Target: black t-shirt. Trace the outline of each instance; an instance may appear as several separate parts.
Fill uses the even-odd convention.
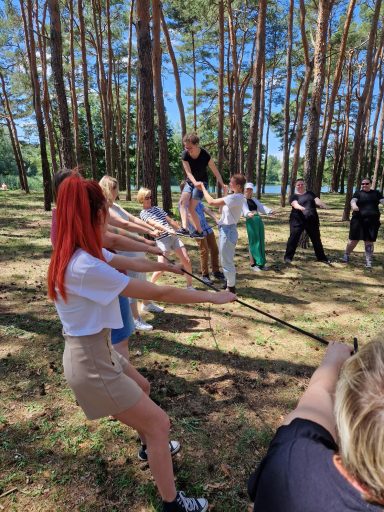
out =
[[[305,219],[317,219],[318,217],[315,200],[316,196],[313,192],[309,191],[304,192],[306,193],[300,194],[295,193],[291,195],[290,200],[290,204],[296,200],[300,205],[305,207],[305,211],[301,211],[296,209],[292,207],[291,218],[295,218],[304,220]]]
[[[248,207],[250,211],[257,211],[258,208],[256,203],[251,197],[250,199],[246,199]]]
[[[337,445],[329,432],[317,423],[307,420],[297,418],[288,425],[280,427],[271,443],[267,454],[255,472],[251,476],[248,483],[248,491],[254,504],[254,512],[384,512],[382,507],[370,504],[361,498],[359,491],[352,486],[341,474],[334,465],[333,458],[337,449]]]
[[[357,199],[357,203],[356,203],[359,208],[359,212],[353,212],[353,216],[371,217],[372,216],[380,216],[379,204],[381,199],[383,199],[383,195],[379,191],[375,190],[366,191],[360,190],[354,193],[353,198]]]
[[[204,148],[200,148],[200,152],[198,158],[192,158],[186,149],[182,154],[182,160],[188,162],[190,166],[192,174],[196,181],[199,181],[207,183],[208,181],[208,175],[207,168],[208,164],[211,159],[210,155]]]

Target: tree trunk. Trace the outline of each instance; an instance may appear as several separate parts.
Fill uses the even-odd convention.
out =
[[[262,193],[265,194],[266,179],[268,160],[269,140],[270,122],[272,110],[272,101],[274,85],[274,81],[276,66],[276,53],[277,49],[275,46],[274,51],[273,65],[271,78],[270,82],[270,86],[268,102],[267,126],[266,135],[265,154],[263,175],[262,186]]]
[[[181,92],[181,87],[180,76],[177,62],[171,41],[168,29],[163,13],[161,8],[160,15],[161,13],[161,19],[162,27],[166,42],[168,53],[170,57],[172,65],[175,82],[175,90],[176,100],[178,107],[181,127],[182,137],[186,134],[186,123],[184,107]]]
[[[3,107],[10,138],[16,162],[18,170],[20,187],[22,191],[23,189],[28,195],[29,191],[29,187],[22,154],[19,142],[18,137],[17,131],[12,112],[6,88],[4,77],[0,70],[0,79],[1,83],[2,95],[0,92],[0,97]]]
[[[69,5],[70,19],[70,64],[71,62],[70,71],[70,85],[71,95],[72,117],[73,128],[75,149],[75,155],[76,165],[78,166],[81,161],[81,156],[80,133],[79,127],[78,104],[76,86],[76,77],[75,70],[76,70],[75,53],[74,20],[73,0],[69,0],[68,5]]]
[[[64,164],[67,169],[71,169],[75,167],[75,160],[72,143],[71,126],[65,88],[62,58],[62,42],[60,12],[58,0],[47,0],[48,9],[50,14],[50,31],[51,65],[53,78],[57,100],[60,131],[61,150],[63,157]]]
[[[259,126],[260,107],[261,97],[262,68],[265,57],[265,34],[266,12],[266,0],[259,0],[258,10],[257,31],[256,50],[257,54],[253,69],[252,85],[253,83],[252,102],[250,124],[248,142],[247,169],[247,180],[252,181],[253,179]]]
[[[36,47],[34,37],[34,28],[32,15],[33,9],[32,4],[32,0],[26,0],[26,6],[24,0],[20,0],[20,3],[27,49],[29,64],[30,68],[31,82],[33,94],[33,102],[38,130],[43,179],[44,201],[44,207],[47,212],[51,210],[52,195],[51,178],[49,164],[46,149],[46,143],[44,127],[44,121],[42,113],[41,102],[40,83],[39,83],[36,59]]]
[[[298,110],[296,130],[296,138],[293,153],[290,187],[290,195],[294,191],[297,175],[300,157],[300,150],[303,133],[304,116],[307,104],[308,92],[313,70],[313,63],[311,62],[309,57],[308,42],[306,34],[305,19],[306,13],[304,0],[300,0],[300,25],[305,65],[305,75],[302,90],[302,94]]]
[[[132,59],[132,38],[133,20],[134,4],[134,0],[131,0],[129,23],[128,50],[127,73],[128,80],[127,87],[127,95],[126,99],[127,105],[126,121],[125,134],[125,163],[126,185],[126,200],[131,200],[131,177],[130,154],[130,146],[131,106],[131,81],[132,69],[131,65]]]
[[[110,114],[110,107],[108,99],[108,86],[105,69],[103,51],[103,45],[102,28],[101,24],[102,20],[102,5],[96,0],[92,0],[92,9],[94,28],[95,45],[97,62],[97,70],[98,84],[101,107],[103,133],[105,154],[105,171],[107,175],[112,175],[113,171],[112,166],[111,139],[111,135],[110,131],[111,127]]]
[[[167,140],[167,131],[163,89],[161,77],[162,59],[162,54],[160,36],[160,0],[152,0],[152,17],[153,23],[152,27],[153,33],[153,74],[155,97],[155,101],[158,120],[158,132],[159,154],[160,174],[162,194],[162,203],[164,211],[171,211],[172,207],[172,202],[169,169],[169,160]]]
[[[382,106],[381,110],[380,121],[378,136],[375,163],[372,181],[372,188],[375,189],[377,185],[379,175],[379,171],[381,162],[383,145],[384,120],[384,104],[382,101]]]
[[[356,0],[350,0],[343,29],[341,42],[339,51],[339,55],[334,75],[331,95],[328,104],[328,111],[321,142],[321,147],[317,171],[316,187],[319,191],[321,188],[321,184],[324,168],[329,137],[333,120],[334,110],[335,103],[342,78],[342,72],[345,61],[345,53],[349,30],[353,15]]]
[[[260,120],[259,124],[258,145],[256,167],[256,196],[259,200],[261,197],[262,175],[262,146],[264,129],[265,109],[265,54],[262,66],[261,86],[260,97]]]
[[[224,4],[223,0],[219,0],[219,63],[218,86],[218,163],[218,169],[223,177],[224,151],[224,76],[225,68],[224,70],[225,62],[225,38],[224,15]],[[217,193],[219,198],[221,195],[221,188],[218,182],[217,184]]]
[[[348,178],[346,195],[342,220],[348,221],[351,207],[350,203],[352,196],[358,162],[361,140],[361,135],[363,120],[364,120],[367,106],[366,102],[370,88],[370,83],[373,69],[373,51],[378,21],[381,5],[381,0],[376,0],[374,14],[372,19],[371,28],[366,55],[366,62],[367,62],[364,88],[358,102],[358,109],[355,127],[355,132],[352,151],[349,166]]]
[[[287,45],[286,67],[287,71],[284,106],[284,129],[283,140],[282,163],[282,173],[281,190],[280,203],[282,207],[285,207],[286,201],[286,193],[289,175],[289,157],[290,157],[288,141],[290,124],[290,98],[291,92],[292,70],[292,43],[294,0],[290,0],[288,20]]]
[[[328,27],[328,23],[332,4],[332,0],[320,0],[318,6],[318,14],[315,46],[314,61],[314,81],[313,79],[311,102],[309,111],[306,137],[305,158],[304,177],[307,189],[312,190],[315,185],[316,178],[317,160],[320,119],[321,113],[321,104],[325,78],[325,67]],[[315,190],[316,194],[320,195],[320,190]]]
[[[97,168],[95,151],[94,134],[89,99],[89,82],[87,64],[87,57],[85,37],[85,29],[83,9],[83,0],[78,0],[79,31],[80,31],[81,58],[83,85],[83,97],[84,107],[86,115],[88,138],[90,162],[91,173],[94,180],[97,180]]]
[[[239,71],[237,51],[237,47],[236,30],[234,25],[231,0],[228,0],[228,24],[230,39],[230,44],[232,56],[233,97],[233,109],[234,123],[236,128],[233,141],[237,143],[233,145],[233,162],[232,166],[238,172],[242,173],[244,170],[244,158],[243,135],[243,127],[239,79]]]
[[[48,84],[47,71],[47,61],[46,42],[49,38],[46,34],[46,28],[45,24],[47,5],[45,4],[43,11],[41,25],[38,31],[38,42],[41,64],[42,95],[42,107],[44,115],[50,151],[53,173],[58,172],[57,155],[55,135],[55,130],[51,115],[51,103]],[[38,12],[37,5],[35,5],[35,17],[38,25]],[[61,163],[61,154],[59,150],[59,158]]]
[[[140,140],[140,151],[144,174],[143,176],[144,186],[150,189],[152,194],[152,203],[157,205],[157,183],[155,166],[154,143],[154,107],[153,86],[152,63],[152,50],[149,21],[150,19],[150,9],[149,0],[141,0],[136,3],[137,21],[137,36],[139,88],[140,94],[139,101],[140,105],[139,110]]]
[[[379,118],[381,110],[382,103],[384,95],[384,79],[381,78],[379,81],[380,85],[380,91],[377,100],[377,104],[376,106],[374,119],[371,132],[371,138],[369,146],[369,152],[367,168],[368,168],[368,173],[370,176],[374,173],[375,163],[373,159],[374,150],[377,131],[377,126],[379,122]],[[381,65],[383,62],[381,60]]]

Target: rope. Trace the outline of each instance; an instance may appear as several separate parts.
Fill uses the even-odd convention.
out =
[[[330,343],[326,339],[319,336],[303,329],[277,317],[256,307],[249,304],[244,301],[239,299],[235,299],[235,301],[243,306],[269,318],[285,326],[317,341],[327,346]],[[184,269],[182,269],[183,272],[201,283],[206,286],[217,292],[221,291],[213,285],[210,285],[206,283],[200,278],[192,273],[189,272]],[[358,350],[358,343],[357,338],[354,338],[354,349],[353,353],[356,353]],[[163,256],[168,262],[174,264],[174,262],[166,256]]]

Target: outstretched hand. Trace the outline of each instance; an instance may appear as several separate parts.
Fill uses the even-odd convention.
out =
[[[324,358],[323,363],[328,364],[341,368],[343,364],[351,355],[351,346],[344,343],[338,342],[330,342],[327,348]]]
[[[197,188],[197,189],[202,191],[204,186],[203,182],[196,182],[195,188]]]
[[[216,293],[212,294],[211,302],[214,304],[224,304],[226,303],[235,301],[237,298],[236,294],[233,293],[228,291],[221,291]]]
[[[183,275],[184,273],[184,268],[179,264],[174,264],[170,263],[169,266],[169,271],[174,273],[176,274]]]
[[[147,252],[158,256],[162,256],[163,255],[163,251],[157,246],[152,246],[154,247],[149,247],[147,250]]]

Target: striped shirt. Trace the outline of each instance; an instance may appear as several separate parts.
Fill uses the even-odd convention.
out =
[[[147,222],[150,219],[162,225],[168,229],[170,226],[166,219],[167,215],[167,214],[163,209],[156,206],[152,206],[151,208],[142,210],[140,213],[140,217],[143,221]]]

